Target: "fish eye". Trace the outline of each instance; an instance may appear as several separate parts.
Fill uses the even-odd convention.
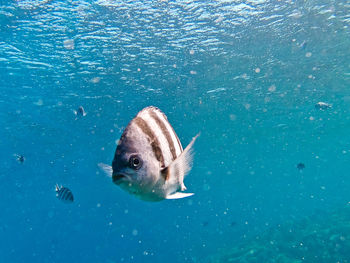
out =
[[[142,164],[142,161],[140,157],[136,155],[132,155],[129,160],[129,164],[130,168],[134,169],[138,169],[141,168]]]

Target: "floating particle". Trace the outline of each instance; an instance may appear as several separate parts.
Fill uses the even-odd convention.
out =
[[[189,51],[190,55],[194,55],[195,51],[192,49]]]
[[[255,71],[256,73],[260,73],[261,69],[260,71],[260,68],[256,68]]]
[[[55,189],[56,193],[56,197],[60,200],[65,203],[72,203],[74,200],[73,194],[70,189],[66,188],[68,187],[58,186],[56,183]]]
[[[311,57],[312,55],[312,53],[311,52],[307,52],[305,55],[305,57]]]
[[[91,82],[95,84],[100,82],[101,78],[99,77],[95,77],[91,79]]]
[[[276,86],[275,85],[271,85],[268,89],[269,92],[275,92],[276,90]]]
[[[26,158],[22,155],[18,154],[14,154],[15,158],[16,158],[17,162],[22,163],[24,163],[25,159]]]
[[[324,102],[319,102],[315,104],[315,108],[319,110],[324,110],[328,109],[332,107],[332,105]]]
[[[63,41],[63,44],[64,48],[71,50],[73,50],[75,47],[75,43],[73,39],[67,39]]]
[[[299,170],[303,170],[305,168],[305,164],[300,162],[300,163],[297,164],[297,169]]]
[[[210,185],[208,184],[204,184],[203,187],[204,192],[205,191],[209,191],[210,189]]]
[[[83,117],[87,115],[85,114],[87,114],[82,106],[79,106],[77,110],[75,111],[74,112],[77,117]]]
[[[233,121],[237,119],[237,116],[234,114],[230,114],[229,116],[231,121]]]
[[[41,99],[37,99],[39,100],[33,103],[38,106],[42,106],[43,104],[43,100]]]
[[[197,74],[197,72],[193,70],[192,71],[191,69],[190,74],[193,75]]]

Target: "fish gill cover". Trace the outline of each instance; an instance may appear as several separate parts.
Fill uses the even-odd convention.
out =
[[[275,1],[271,0],[145,1],[83,0],[79,1],[39,0],[2,0],[0,4],[0,161],[0,259],[6,262],[204,262],[224,249],[231,249],[273,226],[287,222],[298,222],[320,210],[326,213],[349,202],[349,172],[350,36],[350,3],[346,1]],[[152,104],[164,111],[183,144],[187,145],[199,130],[202,134],[194,146],[195,156],[193,168],[186,179],[186,186],[196,195],[184,199],[149,203],[142,202],[121,191],[98,168],[97,163],[111,164],[117,142],[126,125],[141,109]],[[67,204],[56,198],[55,184],[67,187],[74,196],[74,202]],[[297,169],[299,163],[305,164],[303,169]],[[277,233],[268,231],[266,237]],[[333,258],[340,254],[330,252]]]

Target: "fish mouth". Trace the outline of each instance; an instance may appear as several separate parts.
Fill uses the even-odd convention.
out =
[[[118,174],[113,174],[112,177],[113,183],[114,183],[118,185],[119,185],[124,181],[128,179],[128,175],[127,175],[124,173],[116,173]]]

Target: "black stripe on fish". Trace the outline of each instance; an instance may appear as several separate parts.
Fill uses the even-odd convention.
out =
[[[169,167],[164,167],[166,168],[162,169],[161,174],[163,177],[166,182],[169,178],[170,176],[170,171]]]
[[[163,122],[154,111],[150,111],[149,113],[151,117],[155,120],[157,124],[161,129],[164,135],[165,136],[169,146],[170,151],[172,155],[172,160],[175,160],[177,156],[176,155],[176,151],[173,140],[172,141],[171,133],[170,135],[169,131]],[[166,118],[165,121],[167,121]]]
[[[170,177],[171,172],[174,176],[177,176],[180,172],[179,168],[177,163],[175,163],[170,167],[168,166],[161,170],[161,174],[163,177],[166,182]]]
[[[73,202],[74,200],[73,194],[69,189],[65,187],[60,187],[62,188],[56,188],[56,189],[57,194],[56,195],[59,200],[66,202]]]
[[[180,155],[183,150],[181,143],[174,129],[167,119],[167,117],[162,111],[157,108],[155,108],[159,110],[159,112],[163,117],[166,121],[170,127],[171,130],[175,137],[177,141],[180,152]]]
[[[63,200],[71,200],[71,195],[72,197],[71,191],[66,188],[64,188],[64,195],[62,197]]]
[[[134,120],[136,124],[148,138],[152,148],[154,154],[157,160],[161,163],[161,167],[164,167],[164,159],[163,154],[161,149],[160,144],[157,138],[154,134],[151,129],[146,122],[142,118],[138,117],[137,116]]]

